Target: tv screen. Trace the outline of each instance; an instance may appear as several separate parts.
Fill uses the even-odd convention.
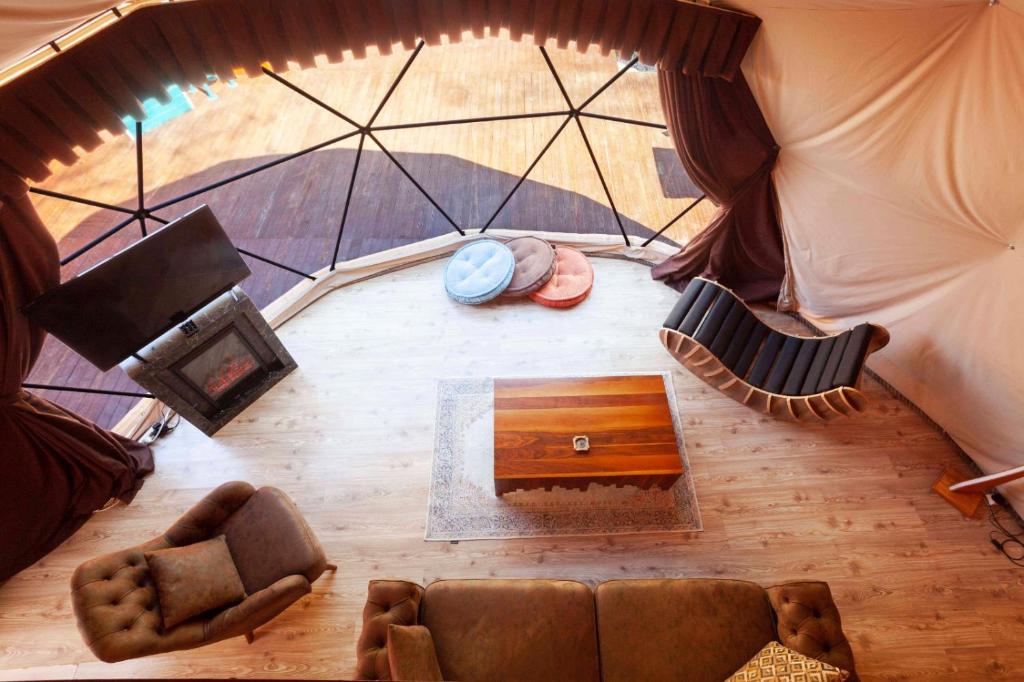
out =
[[[175,325],[185,321],[189,315],[248,276],[250,272],[209,207],[205,205],[192,211],[86,271],[50,290],[24,307],[23,312],[34,322],[55,336],[101,370],[106,371]]]

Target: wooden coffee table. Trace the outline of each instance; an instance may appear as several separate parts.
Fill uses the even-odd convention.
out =
[[[616,486],[633,485],[646,489],[656,485],[667,490],[684,472],[662,375],[636,375],[576,378],[494,379],[494,470],[495,492],[500,495],[516,490],[559,487],[585,490],[591,482]],[[581,453],[574,448],[574,437],[587,436],[590,450]]]

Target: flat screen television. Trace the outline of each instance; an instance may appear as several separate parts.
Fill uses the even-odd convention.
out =
[[[190,212],[118,253],[43,294],[22,309],[25,315],[105,372],[175,325],[183,322],[194,312],[252,274],[209,207],[204,205]]]

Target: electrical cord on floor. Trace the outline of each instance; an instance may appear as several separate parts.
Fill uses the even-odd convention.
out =
[[[144,435],[138,441],[144,445],[149,445],[159,438],[168,434],[176,428],[180,422],[180,415],[169,408],[165,406],[161,410],[161,418],[152,424]],[[121,501],[117,498],[111,498],[102,508],[95,511],[94,513],[104,512],[117,506]]]
[[[152,424],[145,434],[138,441],[145,445],[149,445],[159,438],[168,434],[176,428],[180,422],[180,416],[168,407],[164,406],[161,410],[161,418]]]
[[[1024,530],[1018,527],[1015,532],[1007,528],[1005,522],[1000,520],[997,514],[998,507],[1006,507],[1007,503],[1005,498],[998,492],[986,496],[989,509],[989,523],[995,528],[989,532],[991,544],[1013,564],[1020,567],[1024,567]]]

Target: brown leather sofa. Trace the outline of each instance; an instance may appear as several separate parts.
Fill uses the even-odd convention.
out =
[[[665,579],[657,580],[615,580],[599,584],[595,590],[580,582],[552,580],[443,580],[424,587],[405,581],[371,581],[358,646],[358,673],[362,679],[390,680],[392,667],[411,669],[387,650],[388,635],[391,625],[422,625],[429,631],[443,679],[465,682],[616,682],[655,681],[722,682],[773,639],[792,649],[844,669],[856,680],[853,656],[828,585],[823,582],[793,582],[766,589],[752,582],[710,579]],[[401,679],[422,679],[414,674]]]
[[[311,590],[311,584],[326,570],[336,570],[336,566],[327,563],[321,545],[291,499],[278,488],[266,487],[256,490],[251,484],[239,481],[222,484],[195,505],[162,535],[140,545],[87,561],[72,574],[72,603],[81,635],[95,655],[103,661],[112,662],[164,652],[192,648],[243,635],[251,642],[254,629],[272,619]],[[144,553],[193,544],[223,534],[247,595],[242,602],[213,614],[205,614],[164,630],[160,606]]]

